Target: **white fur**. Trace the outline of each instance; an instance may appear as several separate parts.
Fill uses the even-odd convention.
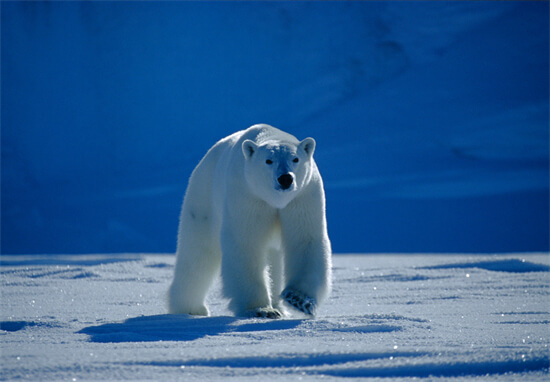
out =
[[[324,190],[321,177],[312,156],[315,148],[315,141],[309,137],[300,142],[293,136],[268,125],[255,125],[221,140],[212,147],[192,173],[181,210],[175,273],[169,292],[169,312],[178,314],[209,315],[204,299],[220,267],[224,293],[230,300],[229,308],[237,315],[274,317],[269,313],[285,313],[279,296],[284,289],[291,289],[319,303],[326,298],[330,290],[331,270],[331,249],[326,227]],[[293,183],[285,189],[278,180],[283,173]]]

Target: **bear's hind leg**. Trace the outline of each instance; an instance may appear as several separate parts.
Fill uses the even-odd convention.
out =
[[[283,258],[283,254],[280,246],[268,249],[267,253],[269,266],[270,286],[270,295],[273,308],[281,312],[282,316],[286,316],[286,311],[282,303],[281,294],[283,290],[284,281]]]

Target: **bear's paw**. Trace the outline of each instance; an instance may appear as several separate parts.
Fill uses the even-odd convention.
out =
[[[307,296],[301,292],[296,290],[287,288],[282,292],[281,297],[289,304],[304,313],[310,315],[315,315],[316,307],[316,300],[313,298]]]
[[[253,317],[264,318],[273,319],[277,319],[282,318],[282,313],[278,310],[273,308],[267,307],[269,308],[259,308],[252,310],[250,315]]]

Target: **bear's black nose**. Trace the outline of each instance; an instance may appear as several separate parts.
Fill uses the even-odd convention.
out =
[[[285,190],[287,189],[292,185],[293,179],[292,175],[288,174],[282,174],[278,179],[278,181],[284,191]]]

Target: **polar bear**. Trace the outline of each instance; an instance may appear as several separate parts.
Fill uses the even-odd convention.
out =
[[[169,290],[169,312],[175,314],[210,315],[204,299],[221,267],[223,294],[230,300],[229,308],[237,316],[280,318],[287,314],[282,300],[308,315],[314,315],[317,307],[328,295],[331,285],[331,247],[327,231],[325,212],[325,198],[322,180],[313,158],[316,142],[311,137],[300,141],[293,136],[269,125],[259,124],[233,134],[217,142],[207,153],[192,173],[184,199],[180,217],[174,278]]]

